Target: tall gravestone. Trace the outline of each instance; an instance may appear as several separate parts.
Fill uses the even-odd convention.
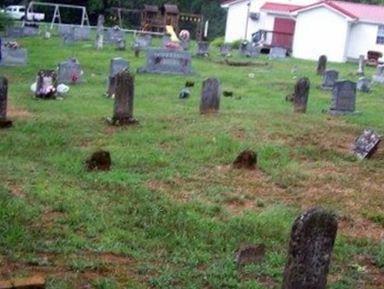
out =
[[[8,93],[8,81],[6,77],[2,76],[0,76],[0,128],[8,128],[12,126],[12,121],[8,119],[7,118],[7,113]]]
[[[338,226],[337,220],[335,216],[321,208],[313,208],[299,216],[295,221],[292,228],[288,254],[288,260],[284,272],[284,277],[282,289],[326,289],[327,277]]]
[[[308,98],[309,94],[310,86],[310,81],[309,79],[305,77],[298,80],[295,86],[295,90],[293,99],[294,107],[294,112],[301,113],[305,113],[307,109]]]
[[[51,99],[56,97],[57,89],[57,75],[56,71],[52,70],[40,70],[37,75],[35,96],[38,98],[47,99]]]
[[[116,76],[118,73],[123,71],[129,69],[129,65],[128,61],[122,58],[115,58],[111,60],[110,65],[110,69],[108,81],[108,88],[107,93],[108,97],[113,97],[115,96],[116,86]]]
[[[328,90],[332,90],[336,81],[337,81],[339,76],[339,72],[335,70],[326,70],[323,75],[323,79],[322,88]]]
[[[214,113],[219,111],[220,103],[220,83],[218,79],[214,78],[208,78],[203,82],[202,89],[200,108],[200,113],[205,114],[210,113]]]
[[[103,49],[104,37],[104,24],[105,20],[104,16],[100,14],[98,17],[96,35],[96,45],[95,45],[97,50],[101,50]]]
[[[326,70],[327,64],[327,59],[326,55],[321,55],[318,60],[317,70],[317,74],[319,75],[323,75]]]
[[[137,123],[133,116],[134,94],[134,76],[129,73],[129,72],[125,70],[120,72],[116,76],[116,88],[114,109],[114,113],[110,123],[113,125],[117,125],[121,126],[124,125],[128,125]]]
[[[364,76],[365,74],[365,57],[364,55],[360,55],[359,57],[359,61],[357,74],[360,76]]]
[[[352,113],[355,111],[356,97],[356,83],[351,81],[337,81],[334,86],[333,90],[331,107],[330,109],[330,113],[335,115]]]

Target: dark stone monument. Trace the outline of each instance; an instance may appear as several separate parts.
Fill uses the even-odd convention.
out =
[[[273,47],[270,49],[269,58],[272,59],[282,59],[286,58],[287,53],[287,49],[286,49],[282,47]]]
[[[235,261],[238,267],[244,266],[245,265],[254,264],[258,263],[262,261],[266,253],[266,249],[265,245],[261,244],[262,245],[255,245],[243,246],[236,251],[235,254]]]
[[[336,81],[337,81],[339,76],[339,72],[335,70],[326,70],[323,75],[323,79],[322,88],[328,90],[332,90]]]
[[[334,86],[333,91],[332,102],[331,107],[329,112],[333,115],[336,115],[352,113],[355,111],[356,95],[356,83],[351,81],[337,81]]]
[[[359,64],[357,74],[360,76],[364,76],[365,74],[365,57],[364,55],[360,55],[359,58]]]
[[[295,89],[293,97],[294,108],[294,112],[303,113],[305,113],[307,109],[308,98],[309,94],[310,86],[310,80],[305,77],[298,80],[295,86]]]
[[[377,68],[376,73],[373,77],[373,81],[376,82],[381,83],[379,84],[384,84],[384,65],[378,65]]]
[[[23,66],[27,65],[27,50],[23,48],[12,47],[2,46],[1,49],[2,58],[0,64],[0,65],[7,66]]]
[[[110,122],[113,125],[121,126],[126,125],[136,124],[138,120],[135,120],[133,116],[134,94],[134,76],[129,73],[129,72],[125,70],[116,74],[115,79],[116,77],[115,101],[114,110],[114,114]]]
[[[80,64],[76,59],[72,58],[59,64],[58,71],[58,83],[61,84],[76,84],[81,82],[82,80],[83,71],[82,70]]]
[[[361,160],[365,159],[366,158],[370,158],[376,151],[381,141],[380,136],[377,134],[372,130],[366,129],[360,137],[356,139],[354,150],[355,155]]]
[[[0,128],[8,128],[12,126],[12,121],[8,119],[7,118],[7,112],[8,92],[8,81],[6,77],[2,76],[0,76]]]
[[[369,78],[365,77],[360,77],[357,83],[357,90],[362,92],[366,93],[370,92],[371,86],[371,80]]]
[[[110,154],[108,151],[100,150],[92,154],[89,159],[86,160],[86,167],[88,171],[109,171],[112,163]]]
[[[115,58],[111,60],[110,65],[110,71],[108,81],[108,86],[107,95],[112,98],[115,96],[116,84],[116,78],[115,76],[120,72],[129,69],[129,65],[128,61],[127,61],[122,58]]]
[[[232,47],[232,45],[230,44],[224,44],[220,46],[220,55],[223,57],[227,57],[231,55]]]
[[[287,262],[284,273],[284,277],[282,289],[326,289],[327,277],[338,226],[337,220],[335,216],[321,208],[313,208],[298,217],[295,221],[292,229]]]
[[[199,56],[205,57],[209,56],[209,42],[203,42],[201,41],[197,43],[198,47],[197,46],[197,51],[196,55]]]
[[[214,113],[218,112],[220,105],[220,83],[218,79],[214,78],[208,78],[203,82],[202,89],[200,108],[200,113],[205,114],[210,113]]]
[[[327,59],[326,55],[321,55],[318,60],[317,70],[317,74],[319,75],[323,75],[326,70],[327,64]]]
[[[56,97],[58,83],[57,82],[57,75],[55,71],[53,70],[40,70],[37,75],[35,96],[38,98],[47,99],[51,99]]]
[[[251,150],[245,150],[239,154],[233,163],[233,167],[237,169],[247,169],[252,170],[256,168],[257,162],[257,153]]]
[[[176,51],[160,49],[155,48],[147,49],[147,61],[146,66],[139,69],[138,71],[141,73],[150,73],[171,74],[186,75],[192,73],[191,60],[191,54],[187,51]]]

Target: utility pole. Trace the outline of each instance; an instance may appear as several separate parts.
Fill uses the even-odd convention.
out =
[[[251,0],[247,3],[247,8],[246,23],[245,29],[244,40],[247,40],[248,30],[249,19],[250,13]]]

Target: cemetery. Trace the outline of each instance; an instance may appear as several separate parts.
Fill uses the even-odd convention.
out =
[[[45,37],[42,33],[2,40],[0,68],[0,288],[135,288],[332,289],[382,289],[384,285],[384,147],[381,142],[384,131],[384,65],[368,66],[366,56],[359,57],[359,62],[336,63],[323,53],[314,61],[291,58],[286,48],[273,46],[268,56],[252,45],[215,45],[209,40],[193,41],[181,33],[184,42],[175,43],[170,36],[128,33],[118,26],[107,27],[104,17],[99,16],[97,27],[63,26],[52,31],[52,37]]]

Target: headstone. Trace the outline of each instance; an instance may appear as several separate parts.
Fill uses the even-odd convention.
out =
[[[33,25],[35,26],[27,26],[27,25],[23,27],[23,35],[26,36],[30,37],[39,35],[39,26]]]
[[[11,26],[13,27],[8,27],[6,30],[6,36],[9,38],[19,38],[24,36],[24,28],[22,27],[17,27]]]
[[[335,70],[326,70],[323,75],[323,80],[322,87],[323,89],[332,90],[335,83],[338,79],[339,75],[339,72]]]
[[[184,39],[181,39],[180,44],[184,51],[185,51],[189,50],[190,42],[189,38],[188,40]]]
[[[220,52],[221,56],[226,57],[230,56],[231,54],[232,49],[232,45],[230,44],[224,44],[220,46]]]
[[[317,68],[317,74],[319,75],[323,75],[326,70],[327,64],[327,59],[326,55],[321,55],[319,58]]]
[[[376,70],[376,74],[373,77],[373,81],[376,82],[381,83],[379,84],[384,84],[384,65],[378,65]]]
[[[77,41],[85,41],[90,39],[90,35],[91,31],[90,27],[86,26],[75,26],[74,29],[73,34],[74,32],[74,40]]]
[[[60,24],[58,27],[58,32],[61,37],[62,37],[66,34],[72,33],[71,32],[73,28],[73,26],[72,25]]]
[[[23,66],[27,65],[27,50],[22,48],[17,48],[2,46],[1,48],[1,52],[2,58],[0,64],[0,65],[9,66]]]
[[[129,69],[129,65],[128,61],[127,61],[122,58],[115,58],[111,60],[110,67],[110,71],[108,81],[108,88],[107,93],[108,97],[113,97],[115,96],[116,84],[116,77],[115,77],[118,73],[123,71]]]
[[[37,98],[48,99],[55,98],[57,90],[57,73],[53,70],[40,70],[38,73],[36,81],[36,88],[35,95]]]
[[[284,277],[282,289],[326,289],[327,277],[338,226],[337,220],[335,216],[321,208],[313,208],[299,216],[295,221],[292,228],[288,254],[288,260],[284,272]]]
[[[356,83],[351,81],[337,81],[334,86],[333,90],[332,101],[331,107],[329,112],[334,115],[352,113],[355,111],[356,95]]]
[[[76,84],[82,81],[83,76],[83,72],[79,63],[76,59],[70,59],[68,60],[63,62],[59,64],[58,71],[58,83],[61,84]]]
[[[198,43],[197,51],[196,55],[198,56],[202,56],[204,57],[209,56],[209,42],[198,42],[197,45]]]
[[[284,48],[280,47],[273,47],[270,49],[269,58],[272,59],[281,59],[286,58],[287,52],[288,51]]]
[[[129,73],[129,72],[125,70],[120,72],[115,76],[116,80],[116,89],[115,98],[114,113],[112,118],[110,122],[113,125],[128,125],[137,123],[133,116],[134,94],[134,76]]]
[[[116,44],[116,50],[123,51],[127,50],[126,49],[126,40],[124,39],[119,39]]]
[[[104,22],[105,20],[103,15],[99,15],[98,18],[96,34],[96,48],[97,50],[101,50],[103,48],[104,38]]]
[[[205,114],[207,113],[218,112],[220,105],[220,83],[218,79],[214,78],[208,78],[203,82],[202,89],[200,108],[200,113]]]
[[[8,128],[12,126],[12,121],[8,119],[7,118],[7,112],[8,92],[8,81],[6,77],[2,76],[0,76],[0,128]]]
[[[153,48],[147,50],[147,61],[146,66],[139,69],[139,73],[152,73],[169,74],[173,74],[184,75],[192,73],[191,60],[191,54],[186,51],[175,51]]]
[[[150,35],[137,35],[134,40],[133,47],[134,50],[137,57],[140,52],[141,51],[145,50],[151,47],[152,40],[152,36]],[[164,43],[163,44],[164,46]]]
[[[67,32],[63,34],[62,35],[62,39],[64,44],[68,45],[72,44],[76,41],[75,34],[75,28],[72,26],[70,26]]]
[[[162,38],[162,46],[165,50],[166,49],[169,42],[171,42],[171,37],[167,34],[165,34]]]
[[[355,155],[361,160],[367,158],[369,158],[374,154],[378,147],[381,141],[380,136],[372,130],[366,129],[360,137],[356,139],[354,150]]]
[[[360,55],[359,58],[359,64],[357,74],[360,76],[364,76],[365,74],[365,57],[364,55]]]
[[[357,83],[357,90],[363,92],[367,93],[370,92],[371,86],[371,80],[369,78],[365,77],[360,77]]]
[[[241,43],[240,48],[240,54],[245,56],[248,57],[257,57],[260,55],[260,51],[259,47],[255,46],[254,43],[250,42],[243,42],[245,43]]]
[[[114,26],[114,27],[108,29],[107,32],[107,37],[104,37],[105,42],[112,44],[116,44],[119,40],[124,39],[125,39],[125,35],[123,30],[118,26]]]
[[[305,113],[307,109],[308,98],[309,94],[310,86],[310,80],[305,77],[298,80],[295,86],[295,89],[293,98],[294,108],[294,112],[303,113]]]

